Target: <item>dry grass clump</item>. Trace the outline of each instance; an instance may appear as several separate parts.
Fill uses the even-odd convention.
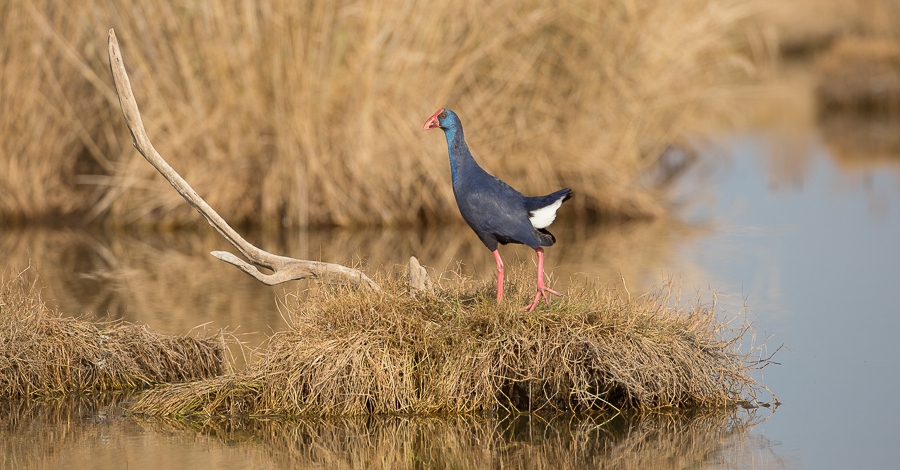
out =
[[[0,282],[0,398],[55,395],[73,393],[133,389],[159,383],[203,379],[222,373],[224,365],[224,343],[221,337],[197,338],[171,336],[154,333],[143,326],[122,322],[94,323],[67,317],[50,310],[44,303],[35,287],[27,284],[21,275],[5,282]]]
[[[308,298],[285,306],[289,329],[274,334],[260,360],[237,374],[196,382],[166,386],[143,393],[131,410],[140,413],[167,415],[347,415],[373,413],[457,413],[506,409],[529,410],[571,410],[623,408],[654,409],[666,407],[725,407],[754,398],[759,385],[749,376],[750,358],[739,352],[737,343],[747,328],[734,330],[716,320],[714,310],[695,303],[688,307],[672,308],[671,287],[635,298],[591,286],[569,292],[565,298],[529,314],[517,310],[526,303],[533,280],[519,273],[513,275],[508,300],[498,307],[491,288],[462,279],[454,283],[446,281],[434,296],[410,297],[399,275],[382,276],[378,281],[385,291],[373,293],[330,287],[317,288]],[[513,286],[529,286],[519,291]]]
[[[442,136],[422,133],[420,124],[440,106],[452,107],[463,117],[470,143],[484,166],[528,193],[541,194],[570,185],[581,195],[567,206],[579,216],[640,217],[662,214],[665,197],[638,182],[639,176],[656,165],[664,149],[712,115],[728,112],[719,93],[747,64],[735,50],[735,26],[751,9],[741,0],[658,0],[634,2],[583,0],[562,3],[546,0],[510,1],[410,2],[401,8],[377,3],[322,0],[307,2],[268,0],[246,4],[218,0],[186,4],[172,1],[40,2],[8,2],[0,13],[0,219],[30,219],[69,215],[120,225],[190,225],[202,221],[132,148],[109,77],[105,40],[110,26],[116,29],[148,132],[162,155],[230,222],[269,225],[333,225],[392,224],[457,219]]]

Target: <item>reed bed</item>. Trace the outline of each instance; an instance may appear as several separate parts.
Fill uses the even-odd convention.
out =
[[[34,284],[27,284],[20,274],[8,281],[0,281],[0,398],[31,397],[135,389],[160,383],[202,379],[220,374],[224,370],[225,343],[221,335],[210,337],[179,337],[156,333],[143,326],[119,321],[95,323],[64,316],[47,308]]]
[[[109,76],[106,52],[107,30],[115,27],[147,129],[159,152],[232,224],[285,225],[390,225],[457,220],[442,136],[420,132],[422,122],[439,107],[451,107],[462,115],[470,144],[484,166],[528,193],[542,194],[562,186],[574,187],[580,196],[567,205],[571,217],[653,217],[666,212],[665,195],[639,177],[657,167],[664,150],[707,121],[734,113],[721,98],[729,83],[745,74],[749,62],[737,51],[735,27],[753,8],[740,0],[573,1],[562,4],[545,0],[513,1],[410,2],[401,7],[354,1],[265,1],[246,4],[218,0],[190,4],[161,0],[137,3],[118,0],[67,3],[9,1],[0,7],[0,219],[9,222],[70,217],[113,225],[182,226],[202,221],[131,147]]]
[[[900,29],[897,24],[900,19],[900,7],[895,0],[795,0],[788,2],[765,0],[757,1],[768,4],[755,19],[760,27],[777,40],[780,50],[787,58],[794,59],[808,58],[827,51],[840,39],[848,37],[889,38],[900,39]]]
[[[514,287],[532,284],[520,270],[513,274],[507,301],[497,306],[492,288],[455,275],[443,281],[437,294],[410,296],[399,274],[386,274],[377,279],[385,291],[374,293],[325,286],[315,289],[303,301],[287,299],[282,308],[289,327],[273,335],[258,361],[237,373],[206,380],[163,386],[143,393],[131,408],[131,412],[170,416],[351,415],[393,413],[418,414],[484,412],[503,410],[535,410],[638,409],[726,407],[754,400],[760,387],[749,374],[755,363],[737,347],[749,326],[734,329],[716,320],[715,309],[696,303],[676,308],[671,286],[637,298],[588,285],[568,292],[566,297],[531,313],[519,312],[531,290]]]
[[[819,64],[819,82],[816,92],[820,114],[838,111],[861,113],[900,113],[900,40],[884,38],[845,38],[838,41],[822,58]]]
[[[765,31],[764,36],[774,39],[784,57],[806,64],[814,63],[818,83],[815,92],[820,117],[836,112],[896,114],[900,109],[900,3],[893,0],[798,0],[790,2],[776,2],[758,18],[760,29]]]

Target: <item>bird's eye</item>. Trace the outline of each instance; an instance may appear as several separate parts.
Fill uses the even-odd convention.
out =
[[[444,113],[441,113],[439,117],[442,119],[446,118],[447,116],[446,112],[442,112]]]

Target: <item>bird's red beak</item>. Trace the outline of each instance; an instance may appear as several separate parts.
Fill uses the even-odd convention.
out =
[[[440,125],[438,116],[444,111],[443,107],[436,112],[424,123],[423,130],[427,130],[439,127]]]

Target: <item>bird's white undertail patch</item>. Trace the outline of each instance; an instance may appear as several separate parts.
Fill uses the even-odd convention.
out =
[[[549,205],[544,207],[530,212],[529,219],[535,228],[540,229],[548,227],[556,218],[556,212],[563,202],[563,198],[561,198]]]

